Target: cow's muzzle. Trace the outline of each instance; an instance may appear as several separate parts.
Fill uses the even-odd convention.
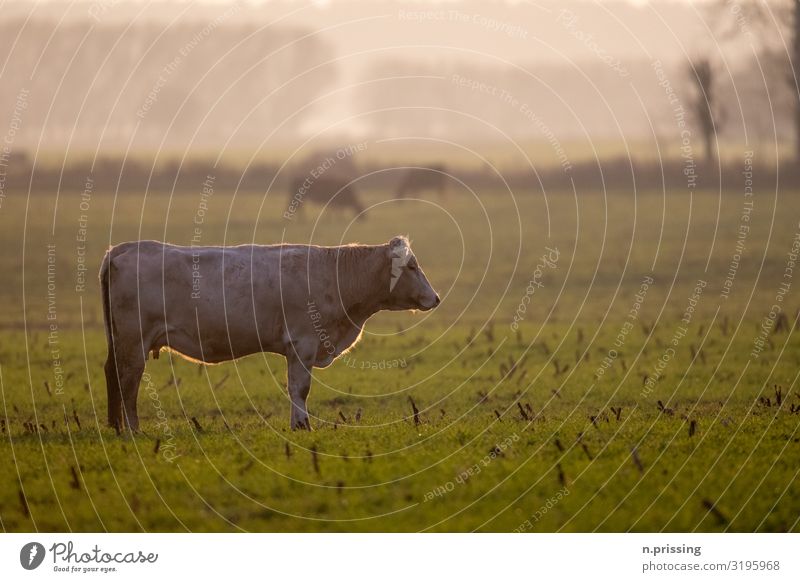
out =
[[[436,293],[432,300],[420,301],[420,309],[424,311],[430,310],[438,306],[441,302],[440,297]]]

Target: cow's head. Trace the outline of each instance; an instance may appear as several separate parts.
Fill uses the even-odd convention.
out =
[[[389,285],[389,310],[406,310],[410,309],[427,311],[439,305],[440,299],[432,287],[418,263],[416,257],[411,250],[408,238],[399,236],[392,239],[388,244],[388,251],[391,267]]]

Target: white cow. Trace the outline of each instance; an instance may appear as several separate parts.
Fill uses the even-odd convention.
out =
[[[403,236],[394,238],[386,244],[326,247],[302,245],[246,245],[230,247],[182,247],[155,241],[126,242],[109,248],[103,260],[100,272],[108,353],[105,369],[108,399],[108,422],[112,427],[138,429],[137,396],[148,353],[156,358],[163,347],[199,362],[218,363],[261,352],[272,352],[286,356],[292,428],[311,429],[306,405],[313,367],[326,367],[359,341],[365,321],[380,310],[429,310],[441,303]]]

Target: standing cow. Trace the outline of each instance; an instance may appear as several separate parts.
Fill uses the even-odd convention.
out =
[[[342,208],[352,210],[358,218],[364,218],[363,209],[355,183],[360,174],[354,159],[354,151],[360,150],[346,147],[333,150],[322,149],[311,153],[294,166],[291,180],[289,182],[288,200],[284,218],[292,219],[296,216],[302,216],[306,204],[313,203],[321,205],[327,205],[332,209]]]
[[[329,205],[331,209],[338,208],[352,210],[358,219],[364,218],[364,208],[359,199],[358,193],[354,185],[351,181],[336,175],[324,176],[314,179],[307,177],[295,178],[290,185],[288,203],[283,217],[289,219],[303,215],[305,204],[313,202],[322,205]]]
[[[110,248],[103,259],[100,275],[108,353],[105,369],[108,399],[108,422],[112,427],[138,429],[137,395],[147,356],[167,348],[189,359],[210,364],[222,362],[261,352],[272,352],[286,356],[292,428],[311,429],[306,405],[313,367],[326,367],[359,341],[366,320],[381,310],[431,310],[441,302],[424,274],[405,237],[397,237],[383,245],[351,245],[331,247],[300,245],[246,245],[230,247],[182,247],[154,241],[126,242]]]
[[[429,190],[435,191],[440,197],[444,197],[447,192],[447,176],[446,169],[442,166],[431,166],[423,168],[409,168],[405,173],[395,194],[395,198],[402,199],[407,197],[412,194],[416,194]]]

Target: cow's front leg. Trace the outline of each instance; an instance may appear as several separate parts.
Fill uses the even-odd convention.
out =
[[[290,422],[292,430],[299,429],[312,430],[310,425],[306,402],[310,389],[313,363],[314,359],[313,354],[305,353],[297,350],[295,345],[295,349],[291,349],[287,355],[288,373],[288,390],[291,403],[291,413]]]

